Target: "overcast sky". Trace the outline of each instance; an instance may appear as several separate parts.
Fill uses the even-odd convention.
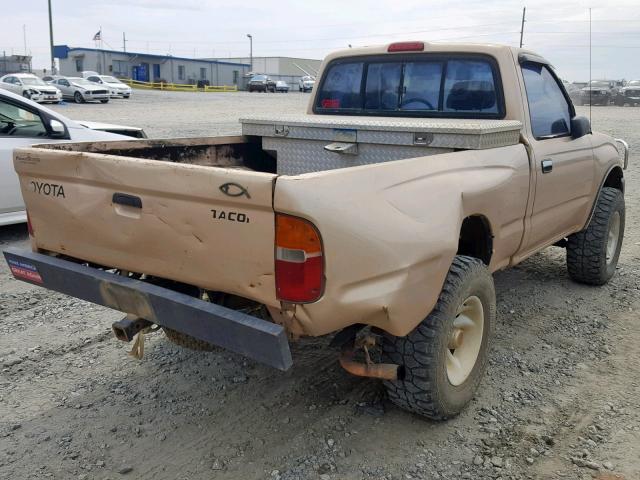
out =
[[[54,43],[72,46],[94,47],[93,36],[101,27],[105,48],[122,49],[122,33],[126,32],[127,50],[192,57],[211,57],[248,56],[249,44],[247,32],[254,36],[254,56],[295,56],[320,59],[330,51],[349,46],[368,45],[406,39],[423,39],[428,41],[485,42],[518,45],[523,2],[507,0],[428,1],[406,0],[351,1],[341,0],[272,0],[224,2],[209,0],[53,0]],[[603,1],[599,2],[540,0],[527,4],[524,44],[549,59],[564,78],[574,81],[587,79],[589,72],[589,7],[592,7],[593,78],[640,78],[640,2],[636,0]],[[33,68],[47,67],[49,63],[47,0],[7,1],[0,17],[0,51],[24,53],[23,25],[26,25],[27,49],[34,56]]]

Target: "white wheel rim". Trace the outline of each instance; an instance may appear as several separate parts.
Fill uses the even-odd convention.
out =
[[[612,262],[616,252],[619,237],[620,233],[620,227],[621,223],[620,214],[617,210],[613,215],[610,224],[608,235],[606,250],[606,261],[608,265]]]
[[[461,385],[468,377],[475,366],[482,344],[484,324],[484,310],[481,300],[476,296],[470,296],[458,308],[446,352],[446,363],[447,375],[450,383],[455,386]]]

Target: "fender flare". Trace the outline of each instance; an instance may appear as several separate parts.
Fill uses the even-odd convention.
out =
[[[604,187],[607,180],[611,174],[614,170],[618,169],[620,170],[621,190],[624,196],[625,190],[625,180],[623,170],[621,166],[616,163],[609,168],[606,173],[602,178],[599,185],[598,192],[594,200],[587,220],[582,229],[583,230],[587,228],[594,214],[601,192]]]

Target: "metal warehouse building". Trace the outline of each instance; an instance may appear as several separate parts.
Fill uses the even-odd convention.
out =
[[[257,57],[253,56],[253,72],[258,73],[266,74],[275,80],[283,80],[292,86],[297,85],[298,81],[302,76],[307,75],[316,76],[323,60],[288,57]],[[251,64],[251,57],[237,57],[235,58],[224,58],[206,59],[220,61],[235,62],[243,64]]]
[[[199,81],[208,81],[210,85],[237,85],[241,87],[243,83],[243,76],[249,72],[249,63],[237,62],[229,60],[203,59],[192,59],[167,55],[161,55],[88,48],[75,48],[64,45],[54,46],[54,56],[59,59],[59,74],[69,76],[78,76],[82,71],[89,70],[104,74],[112,75],[147,82],[156,82],[161,81],[180,84],[195,84]]]

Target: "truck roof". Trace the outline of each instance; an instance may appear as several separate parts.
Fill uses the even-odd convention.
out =
[[[495,56],[509,52],[513,53],[516,57],[522,54],[533,57],[544,63],[550,63],[535,52],[525,49],[502,44],[476,43],[430,42],[421,40],[415,41],[410,41],[394,42],[363,47],[342,49],[331,53],[325,58],[325,64],[332,60],[339,58],[368,55],[414,53],[449,53],[453,52],[466,53],[479,53]],[[394,52],[389,52],[390,45],[424,44],[424,49],[405,50]]]

